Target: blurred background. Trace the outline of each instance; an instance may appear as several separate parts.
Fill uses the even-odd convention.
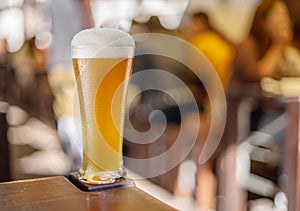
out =
[[[210,11],[211,16],[211,20],[215,26],[234,42],[240,42],[247,34],[251,18],[257,5],[259,0],[248,0],[242,3],[236,0],[202,1],[203,0],[161,1],[157,0],[151,1],[146,0],[142,1],[135,0],[129,1],[110,1],[92,0],[91,3],[92,14],[95,22],[95,26],[119,26],[128,32],[132,25],[132,20],[141,23],[145,23],[149,21],[150,17],[155,16],[159,18],[160,23],[165,30],[178,30],[184,23],[184,16],[188,15],[200,10]],[[38,49],[46,49],[51,43],[51,15],[49,9],[51,2],[50,0],[31,1],[21,0],[4,0],[0,2],[1,12],[1,38],[6,39],[8,44],[8,48],[9,52],[15,52],[19,50],[27,39],[28,40],[35,36]]]
[[[53,62],[65,62],[60,60],[61,56],[52,53],[59,51],[69,56],[68,48],[71,38],[59,39],[71,28],[70,36],[76,32],[76,25],[82,25],[82,29],[89,27],[117,27],[133,35],[141,33],[161,33],[175,36],[192,44],[204,53],[214,66],[221,80],[226,96],[234,101],[228,101],[228,107],[238,114],[237,120],[227,122],[224,135],[219,148],[213,157],[204,164],[198,164],[198,159],[210,126],[210,103],[203,85],[193,72],[183,65],[166,58],[151,56],[136,58],[134,72],[149,69],[164,69],[180,77],[192,91],[201,111],[192,111],[180,117],[177,106],[169,102],[173,99],[163,93],[151,90],[145,91],[130,106],[128,115],[135,129],[146,132],[149,128],[149,114],[154,110],[160,110],[167,116],[167,127],[163,134],[153,143],[140,145],[124,139],[124,155],[136,158],[149,158],[165,151],[172,146],[177,137],[180,126],[184,125],[187,129],[199,133],[195,147],[185,160],[170,171],[162,175],[137,182],[146,191],[180,210],[288,210],[288,196],[285,187],[288,179],[283,166],[285,160],[297,160],[297,154],[288,156],[284,151],[285,145],[287,121],[285,111],[274,114],[258,127],[257,118],[263,116],[257,108],[257,99],[263,98],[280,109],[285,106],[273,85],[266,87],[272,94],[262,96],[248,93],[256,89],[248,84],[241,89],[246,92],[230,94],[230,86],[233,73],[232,66],[236,50],[248,37],[255,11],[262,0],[113,0],[82,0],[81,9],[78,5],[81,0],[0,0],[0,165],[0,182],[57,175],[66,175],[70,172],[78,169],[78,158],[68,139],[64,140],[61,130],[69,131],[68,124],[60,120],[53,105],[56,96],[49,81],[50,69]],[[292,44],[299,51],[300,2],[295,0],[285,0],[291,18]],[[209,30],[215,31],[223,41],[215,45],[209,45],[215,40],[204,36],[200,42],[195,39],[202,29],[195,17],[196,12],[201,17],[209,18]],[[147,166],[133,166],[129,163],[124,163],[130,174],[142,174],[147,170]],[[132,83],[128,94],[137,93],[143,84]],[[193,128],[196,114],[201,120],[200,128]],[[165,83],[156,76],[150,79],[155,83]],[[228,209],[232,202],[244,208]],[[53,50],[56,45],[64,41],[66,46]],[[294,194],[294,198],[289,199],[290,203],[296,203],[298,195]],[[175,87],[177,94],[185,95],[180,88]],[[226,55],[216,57],[223,49]],[[299,185],[300,175],[298,180],[290,186]],[[226,173],[226,168],[237,173]],[[125,133],[131,129],[126,125]],[[59,22],[65,25],[58,28]],[[240,105],[234,108],[238,100]],[[223,187],[235,187],[230,190]],[[236,165],[244,167],[236,169]],[[217,61],[223,61],[218,66]],[[202,47],[203,42],[208,44]],[[297,117],[296,113],[290,114]]]

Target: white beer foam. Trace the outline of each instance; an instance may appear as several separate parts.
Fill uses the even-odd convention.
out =
[[[129,34],[124,31],[108,28],[93,28],[89,29],[83,30],[76,34],[73,38],[71,43],[72,51],[72,57],[75,58],[126,58],[133,57],[134,46],[135,46],[133,38]]]

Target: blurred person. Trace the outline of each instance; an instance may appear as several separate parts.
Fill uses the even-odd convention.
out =
[[[7,40],[3,38],[1,39],[0,40],[0,65],[8,65],[9,61],[9,55],[7,47]]]
[[[225,90],[227,90],[228,82],[231,75],[231,67],[234,55],[234,47],[232,43],[226,39],[224,35],[219,32],[211,25],[209,17],[205,12],[198,12],[193,15],[192,20],[192,30],[194,31],[195,35],[191,38],[190,42],[204,54],[212,64],[220,78],[220,79]]]
[[[62,1],[58,0],[52,0],[50,8],[52,21],[52,32],[53,38],[51,46],[48,53],[48,78],[50,87],[54,97],[53,108],[57,122],[57,127],[59,138],[61,139],[63,147],[66,153],[73,161],[73,171],[78,169],[81,164],[81,141],[78,137],[73,122],[73,102],[75,87],[75,79],[72,64],[71,51],[70,47],[72,38],[76,33],[83,29],[92,27],[94,25],[89,0],[66,0]]]
[[[245,41],[241,43],[241,44],[237,50],[236,57],[234,61],[234,69],[235,79],[241,82],[250,82],[259,83],[263,77],[269,77],[278,78],[290,73],[284,73],[283,70],[284,66],[282,65],[288,58],[288,51],[295,50],[291,45],[292,36],[293,37],[290,18],[288,9],[284,2],[279,0],[264,0],[258,7],[255,14],[249,34]]]
[[[283,77],[290,76],[300,76],[300,57],[299,52],[296,48],[292,46],[292,42],[293,35],[290,15],[287,7],[284,1],[278,0],[263,0],[258,6],[254,15],[248,37],[238,46],[233,65],[233,75],[229,93],[234,97],[243,98],[249,96],[255,101],[250,107],[249,120],[246,124],[250,123],[249,127],[250,133],[261,129],[275,120],[283,114],[284,108],[280,99],[266,96],[262,85],[266,79],[275,81],[279,80]],[[283,144],[285,139],[285,124],[280,131],[274,131],[270,135],[273,141],[268,144],[268,148],[275,152],[276,156],[283,156],[284,150]],[[275,164],[279,171],[279,174],[282,166],[282,160],[278,159]],[[267,169],[263,169],[259,174],[267,174]],[[270,91],[275,93],[277,91],[272,86]],[[273,176],[278,179],[280,175]],[[277,182],[281,185],[279,180]]]
[[[39,49],[37,47],[35,43],[35,38],[33,37],[24,42],[24,43],[20,50],[19,50],[12,55],[12,64],[18,89],[20,93],[19,99],[15,99],[23,108],[29,111],[35,109],[34,94],[35,84],[37,83],[36,78],[36,73],[44,71],[44,61],[43,56],[44,58],[43,52]]]
[[[237,50],[233,65],[234,69],[230,93],[235,94],[239,93],[243,95],[247,93],[252,95],[261,96],[261,83],[267,78],[278,80],[282,77],[289,76],[300,76],[300,55],[298,49],[292,46],[291,42],[293,36],[290,16],[286,4],[280,0],[264,0],[257,8],[253,20],[249,35],[240,45]],[[258,108],[254,112],[253,120],[251,128],[253,130],[257,129],[259,122],[264,113],[277,113],[281,106],[275,101],[270,98],[260,100]],[[244,87],[252,87],[248,89]],[[277,90],[270,90],[275,92]]]
[[[290,0],[285,2],[287,3],[292,19],[293,25],[293,43],[299,50],[300,48],[300,15],[299,10],[300,12],[300,6],[299,2],[295,1],[292,1]]]
[[[190,28],[191,32],[188,35],[190,43],[192,44],[204,54],[211,63],[219,77],[224,89],[225,93],[227,92],[229,79],[231,78],[232,67],[231,67],[235,52],[233,44],[225,38],[225,36],[216,30],[210,23],[209,15],[204,12],[197,12],[192,16]],[[216,155],[213,155],[208,161],[203,164],[197,164],[196,183],[197,183],[195,192],[197,202],[200,208],[205,209],[216,209],[216,203],[217,187],[215,171],[214,167]],[[208,97],[203,94],[202,95],[205,99],[202,106],[204,111],[200,113],[201,124],[199,130],[199,137],[194,150],[194,159],[198,162],[199,156],[207,138],[211,123],[210,116],[210,106]],[[193,121],[191,121],[186,123],[192,125],[193,125]],[[206,92],[204,86],[203,89],[202,93]],[[197,58],[195,58],[195,62],[197,62]]]
[[[5,38],[1,38],[0,41],[0,100],[8,100],[6,99],[6,95],[7,73],[6,68],[10,66],[10,56],[8,52],[7,46],[7,42]]]

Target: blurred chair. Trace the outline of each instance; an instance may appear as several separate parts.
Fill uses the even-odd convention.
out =
[[[286,120],[284,111],[280,109],[267,115],[259,113],[255,115],[255,111],[261,101],[265,101],[274,105],[282,105],[280,98],[268,97],[263,96],[258,84],[252,83],[248,83],[240,87],[240,84],[234,84],[228,96],[228,124],[225,130],[224,137],[225,143],[223,156],[219,161],[219,167],[220,197],[218,205],[219,210],[247,210],[248,199],[253,199],[263,198],[274,199],[275,195],[282,189],[280,182],[280,177],[283,165],[282,160],[285,137]],[[257,116],[261,120],[257,121]]]

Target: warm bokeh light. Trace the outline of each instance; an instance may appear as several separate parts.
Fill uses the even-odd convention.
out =
[[[5,10],[0,13],[0,37],[5,38],[7,41],[8,45],[8,49],[10,52],[14,52],[20,49],[23,44],[25,38],[24,35],[24,19],[23,12],[21,9],[17,8],[12,8]]]

